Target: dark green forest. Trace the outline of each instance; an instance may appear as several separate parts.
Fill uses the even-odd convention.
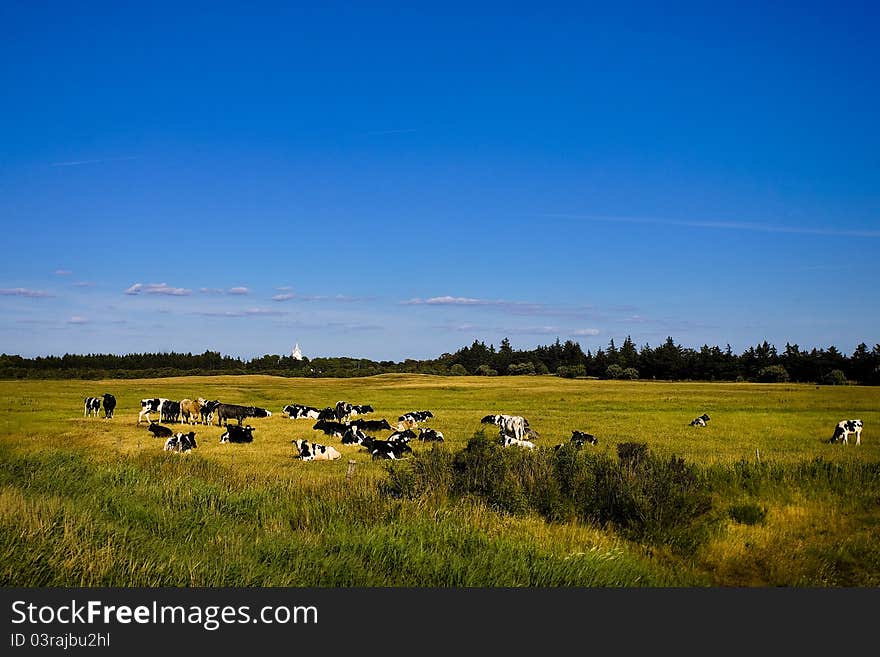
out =
[[[27,358],[17,355],[0,354],[0,379],[57,379],[150,378],[175,376],[261,374],[294,377],[354,377],[390,373],[417,373],[441,375],[482,375],[486,376],[551,375],[570,378],[777,382],[806,382],[831,385],[851,384],[880,385],[880,343],[870,347],[861,342],[849,356],[834,347],[802,349],[796,344],[787,343],[781,351],[766,341],[735,354],[729,344],[724,348],[705,345],[697,349],[682,346],[669,337],[659,346],[636,346],[629,336],[618,347],[612,339],[606,347],[584,352],[579,343],[569,340],[527,350],[513,349],[506,337],[497,348],[478,340],[456,351],[425,360],[381,361],[350,357],[324,357],[298,360],[289,356],[268,354],[250,359],[243,359],[208,350],[200,354],[168,352],[159,353],[62,355]]]

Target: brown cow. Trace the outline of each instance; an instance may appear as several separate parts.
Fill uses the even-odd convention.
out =
[[[204,398],[200,397],[196,400],[185,399],[180,401],[181,417],[181,423],[198,424],[201,419],[201,410],[202,406],[205,402]]]

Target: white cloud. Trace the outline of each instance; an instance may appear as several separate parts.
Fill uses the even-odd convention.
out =
[[[68,276],[72,274],[72,271],[63,269],[56,269],[54,273],[59,276]]]
[[[66,322],[69,324],[79,325],[86,324],[90,321],[81,316],[73,316]]]
[[[130,295],[137,295],[142,292],[146,294],[177,296],[186,296],[191,294],[191,290],[183,288],[177,288],[169,286],[165,283],[155,284],[149,284],[145,285],[140,283],[136,283],[125,290],[125,294]]]
[[[5,296],[18,296],[32,298],[46,298],[55,296],[50,293],[41,290],[37,290],[26,288],[8,288],[4,289],[0,289],[0,295]]]
[[[587,329],[578,329],[572,332],[571,335],[576,336],[594,336],[599,335],[600,331],[594,328],[589,328]]]

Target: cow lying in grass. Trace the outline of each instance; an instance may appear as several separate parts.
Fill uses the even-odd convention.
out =
[[[834,443],[839,441],[843,444],[848,444],[848,437],[850,433],[854,433],[856,438],[855,444],[860,446],[860,437],[863,426],[862,420],[858,419],[852,419],[850,420],[842,420],[836,424],[832,437],[829,442]]]
[[[227,425],[226,430],[220,437],[220,443],[251,443],[253,440],[253,428],[251,425],[243,426],[233,424]]]
[[[705,427],[710,419],[709,415],[704,413],[700,416],[694,419],[690,422],[690,426]]]
[[[334,460],[341,457],[341,453],[333,447],[316,443],[311,443],[303,439],[297,439],[292,441],[298,450],[298,458],[304,461],[321,460]]]
[[[180,453],[188,451],[197,447],[195,436],[195,432],[192,431],[188,433],[178,433],[166,440],[164,447],[164,451],[171,451]]]
[[[151,419],[148,429],[156,438],[164,438],[169,437],[174,435],[173,429],[162,425]]]

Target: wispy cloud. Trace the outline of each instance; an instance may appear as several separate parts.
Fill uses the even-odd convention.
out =
[[[123,157],[78,160],[50,163],[52,167],[65,167],[112,162],[125,161],[137,159],[137,156],[127,156]]]
[[[599,335],[600,333],[599,329],[593,328],[589,328],[585,329],[577,329],[571,332],[570,335],[580,337],[586,337]]]
[[[358,302],[366,299],[363,297],[359,297],[339,294],[335,295],[306,295],[296,294],[292,292],[284,292],[272,296],[271,299],[276,302],[295,301],[311,302],[320,301],[327,301],[345,303]]]
[[[96,286],[94,282],[86,281],[78,281],[71,284],[74,287],[81,288],[92,287]]]
[[[89,323],[89,320],[81,316],[73,316],[67,320],[67,324],[80,325]]]
[[[440,296],[428,298],[415,298],[400,302],[401,305],[442,307],[446,306],[494,308],[511,314],[527,316],[587,317],[595,315],[593,307],[584,305],[575,305],[549,304],[499,299],[493,300],[459,296]]]
[[[228,289],[218,288],[211,288],[203,287],[198,290],[204,294],[229,295],[246,295],[250,293],[250,288],[243,286],[236,286]]]
[[[125,290],[125,295],[137,295],[142,293],[156,295],[181,296],[186,296],[191,294],[191,290],[183,288],[177,288],[169,286],[165,283],[153,284],[148,284],[136,283]]]
[[[32,298],[45,298],[54,297],[54,295],[45,291],[18,287],[20,288],[10,288],[0,289],[0,295],[5,296],[16,296]]]
[[[814,226],[798,226],[768,223],[732,221],[696,220],[679,220],[643,217],[613,217],[586,215],[558,213],[544,213],[542,217],[581,221],[672,226],[775,233],[874,238],[880,237],[880,230],[849,229],[836,227]]]
[[[238,318],[264,316],[282,316],[287,314],[283,311],[272,310],[259,308],[251,308],[246,310],[226,311],[200,311],[192,314],[205,317]]]
[[[54,273],[59,276],[68,276],[72,274],[72,271],[64,269],[56,269]]]

